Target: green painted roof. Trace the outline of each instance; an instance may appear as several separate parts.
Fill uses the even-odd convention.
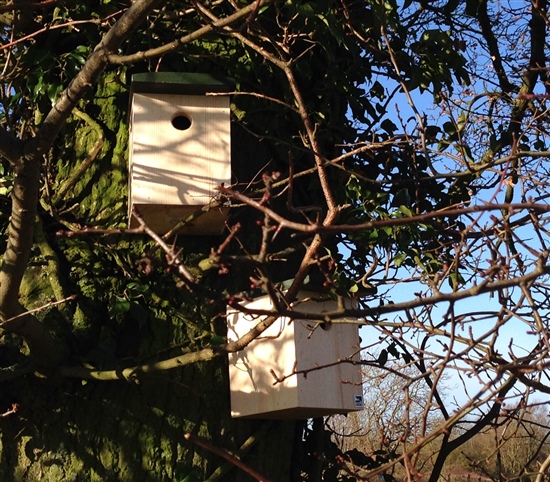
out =
[[[214,76],[209,74],[197,73],[165,72],[157,72],[155,73],[140,73],[132,75],[131,88],[132,92],[145,93],[153,93],[176,94],[200,95],[210,92],[229,92],[233,91],[235,87],[235,83],[233,79]]]

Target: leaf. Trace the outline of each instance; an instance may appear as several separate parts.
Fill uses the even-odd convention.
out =
[[[404,188],[403,188],[396,193],[392,201],[391,206],[394,207],[399,207],[403,205],[406,206],[410,206],[411,204],[411,200],[410,195],[408,189]]]
[[[451,288],[455,291],[458,290],[459,287],[464,284],[465,280],[464,279],[460,274],[461,273],[453,272],[449,274],[449,284]]]
[[[309,18],[314,16],[315,14],[315,8],[313,3],[311,2],[307,2],[305,3],[297,3],[296,5],[296,9],[299,14],[304,15],[304,16]]]
[[[425,134],[428,140],[435,141],[436,136],[441,132],[441,128],[438,126],[434,125],[430,125],[425,127]]]
[[[393,357],[398,359],[399,357],[399,353],[394,343],[391,343],[388,347],[388,351]]]
[[[134,293],[141,295],[146,293],[149,292],[149,286],[145,284],[139,284],[135,282],[132,282],[127,285],[127,290],[128,290]]]
[[[383,100],[386,96],[385,90],[383,86],[379,81],[375,81],[372,85],[369,90],[370,95],[379,98],[377,99]]]
[[[174,471],[174,476],[176,481],[181,482],[198,482],[202,481],[198,477],[195,469],[186,467],[182,463],[178,463]]]
[[[50,84],[47,88],[47,94],[48,98],[52,104],[54,104],[62,90],[63,90],[63,86],[59,84]]]
[[[404,205],[400,205],[399,208],[400,211],[408,217],[413,217],[414,215],[414,214],[411,209]]]
[[[226,339],[224,337],[217,335],[213,335],[210,339],[210,344],[214,346],[219,346],[225,343],[226,343]]]
[[[457,120],[457,126],[459,131],[462,131],[466,124],[468,120],[467,116],[465,112],[461,112]]]
[[[380,125],[383,130],[390,135],[393,135],[396,130],[397,130],[397,126],[391,121],[389,119],[385,119]]]
[[[115,301],[111,304],[110,311],[112,315],[115,315],[125,313],[129,311],[131,306],[131,302],[125,298],[123,297],[116,296]]]
[[[382,349],[378,357],[377,362],[381,367],[385,366],[388,360],[388,351],[384,349]]]
[[[393,259],[393,265],[397,267],[400,267],[403,263],[407,257],[407,253],[398,253]]]
[[[348,292],[351,293],[356,293],[358,290],[359,289],[357,284],[355,283],[354,283],[348,288]]]

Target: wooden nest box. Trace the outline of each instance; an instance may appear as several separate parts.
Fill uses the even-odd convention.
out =
[[[131,90],[130,131],[130,192],[129,197],[130,227],[138,227],[139,223],[131,213],[135,207],[146,223],[157,233],[164,234],[218,197],[216,186],[231,184],[230,133],[230,95],[207,95],[207,93],[224,93],[234,90],[232,82],[218,79],[206,74],[190,74],[163,72],[132,75]],[[222,233],[228,207],[216,207],[198,217],[179,231],[184,234],[203,235],[214,235]]]
[[[231,417],[277,419],[304,419],[361,410],[363,406],[361,366],[348,362],[359,361],[359,339],[357,323],[331,323],[326,325],[311,321],[281,317],[260,336],[241,351],[229,354],[229,365],[231,408]],[[298,299],[305,300],[295,308],[301,312],[318,313],[336,310],[336,302],[319,293],[302,291]],[[233,342],[254,327],[261,318],[252,316],[230,309],[228,313],[228,339]],[[246,308],[268,310],[273,307],[267,295],[246,304]],[[311,370],[306,374],[294,373],[301,370]]]

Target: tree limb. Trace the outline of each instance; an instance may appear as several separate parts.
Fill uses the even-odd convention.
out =
[[[159,57],[168,53],[176,51],[185,45],[196,40],[217,29],[231,25],[241,19],[253,13],[258,7],[266,5],[273,2],[273,0],[260,0],[253,2],[230,15],[202,27],[193,32],[178,39],[162,46],[145,51],[137,52],[133,54],[124,56],[112,54],[108,55],[108,61],[113,64],[129,64],[150,59]]]
[[[107,56],[118,48],[136,26],[143,21],[158,0],[141,0],[134,3],[107,33],[92,54],[47,115],[36,136],[23,144],[8,137],[4,131],[0,130],[0,146],[4,139],[14,152],[7,150],[1,154],[9,154],[14,167],[14,183],[11,197],[12,201],[11,218],[8,230],[8,241],[0,273],[0,317],[4,321],[2,328],[23,337],[27,342],[32,354],[38,362],[47,365],[56,364],[58,355],[55,344],[45,327],[32,315],[19,316],[25,312],[18,300],[19,289],[28,263],[33,242],[33,233],[39,197],[41,164],[43,155],[50,147],[70,113],[88,89],[94,85],[107,64]]]

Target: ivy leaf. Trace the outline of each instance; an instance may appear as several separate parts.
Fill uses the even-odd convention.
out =
[[[414,215],[414,214],[411,209],[404,205],[400,205],[399,208],[400,212],[404,214],[408,217],[413,217]]]
[[[398,359],[399,357],[399,353],[394,343],[393,343],[388,346],[388,351],[394,358]]]
[[[224,337],[217,335],[213,335],[210,339],[210,344],[213,346],[219,346],[225,343],[226,343],[226,339]]]
[[[125,313],[129,311],[131,306],[131,302],[125,298],[124,297],[116,296],[115,301],[111,304],[110,308],[109,312],[110,311],[112,315],[116,315]]]
[[[384,367],[388,360],[388,352],[386,349],[382,349],[384,350],[381,350],[379,355],[377,359],[377,363],[379,364],[380,367]]]

